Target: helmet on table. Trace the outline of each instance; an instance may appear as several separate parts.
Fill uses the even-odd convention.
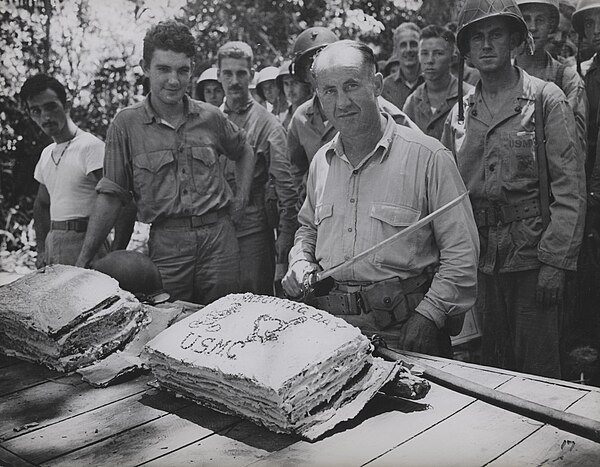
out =
[[[140,301],[148,301],[151,303],[158,303],[157,296],[160,294],[165,302],[170,297],[163,291],[163,287],[161,275],[157,267],[149,257],[139,252],[127,250],[118,250],[110,253],[92,264],[93,269],[108,275],[112,277],[118,281],[121,288],[130,292],[140,299]],[[166,297],[161,295],[165,293]],[[148,299],[154,297],[151,301]]]

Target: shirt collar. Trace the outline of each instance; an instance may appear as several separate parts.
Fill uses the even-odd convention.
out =
[[[379,162],[382,163],[387,157],[392,141],[393,141],[396,124],[393,118],[385,112],[382,113],[386,119],[386,124],[383,135],[374,148],[361,162],[357,168],[361,166],[375,154],[380,153]],[[325,155],[328,163],[330,164],[333,156],[336,156],[345,160],[346,158],[339,131],[328,145]]]
[[[145,111],[145,116],[144,123],[149,124],[156,122],[161,122],[162,120],[160,116],[156,112],[152,106],[150,98],[152,93],[148,93],[146,97],[143,102],[143,106]],[[184,114],[186,119],[190,116],[194,116],[199,114],[200,110],[198,103],[189,98],[186,94],[183,96]]]
[[[251,97],[248,102],[241,108],[238,110],[234,110],[229,107],[226,99],[224,103],[223,102],[222,110],[227,114],[238,114],[238,115],[246,113],[255,103],[255,102]]]

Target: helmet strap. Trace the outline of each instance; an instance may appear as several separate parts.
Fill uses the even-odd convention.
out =
[[[465,119],[464,114],[463,91],[464,67],[465,58],[463,54],[459,52],[458,73],[458,120],[459,124],[463,124]]]

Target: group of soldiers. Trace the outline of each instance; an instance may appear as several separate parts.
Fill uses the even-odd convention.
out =
[[[208,303],[228,293],[286,294],[339,316],[396,348],[452,357],[451,336],[460,331],[464,314],[474,306],[482,327],[481,363],[545,376],[561,377],[560,345],[565,318],[581,297],[577,290],[592,276],[576,272],[597,244],[600,170],[595,171],[600,93],[599,55],[575,69],[558,61],[546,49],[562,17],[558,0],[467,0],[459,14],[456,34],[448,27],[401,24],[394,34],[394,63],[379,65],[371,48],[357,41],[341,40],[328,28],[311,27],[297,36],[291,61],[255,73],[253,51],[245,42],[227,42],[218,49],[216,67],[207,69],[195,82],[194,100],[186,95],[192,80],[195,40],[188,27],[169,19],[147,30],[140,64],[149,83],[149,94],[140,102],[118,112],[109,127],[105,143],[76,126],[69,116],[69,102],[61,83],[43,74],[28,79],[20,92],[31,117],[55,142],[43,150],[34,177],[41,183],[35,211],[39,266],[59,262],[88,268],[108,251],[107,237],[114,227],[113,249],[126,247],[134,219],[150,224],[149,255],[172,299]],[[580,0],[570,19],[579,37],[600,52],[600,0]],[[352,259],[430,214],[433,220],[358,262]],[[313,273],[337,268],[329,281],[312,284]],[[444,212],[445,207],[467,192],[468,196]],[[592,245],[583,255],[581,244]]]

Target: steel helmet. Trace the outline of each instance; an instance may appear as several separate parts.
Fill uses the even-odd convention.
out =
[[[267,66],[259,71],[257,75],[257,79],[256,88],[258,94],[262,99],[266,99],[262,90],[261,84],[267,81],[271,81],[271,80],[275,81],[279,73],[279,68],[272,66]]]
[[[196,82],[196,98],[201,99],[199,100],[204,100],[204,87],[206,82],[211,81],[219,82],[218,77],[217,68],[212,67],[205,70],[199,77]]]
[[[276,81],[277,85],[282,93],[284,92],[283,85],[283,77],[285,76],[289,76],[290,74],[291,60],[287,60],[283,62],[278,71],[278,76],[277,74]]]
[[[572,24],[574,29],[579,35],[583,37],[584,33],[584,19],[588,11],[595,9],[600,9],[600,0],[580,0],[572,16]]]
[[[290,66],[290,73],[298,80],[308,83],[309,78],[305,71],[309,68],[310,64],[309,62],[318,51],[329,44],[338,41],[337,35],[329,29],[324,27],[312,27],[307,29],[298,35],[294,43],[292,62]]]
[[[552,25],[551,27],[550,34],[556,31],[558,27],[560,19],[559,12],[560,14],[559,5],[559,0],[516,0],[519,7],[527,4],[542,5],[548,6],[551,13],[551,21]]]
[[[207,81],[218,81],[218,77],[217,68],[212,67],[207,69],[199,76],[199,77],[196,82],[198,84]]]
[[[518,32],[521,34],[522,42],[528,37],[528,29],[520,10],[515,0],[466,0],[462,8],[459,13],[458,19],[457,46],[461,54],[465,55],[468,50],[468,35],[466,34],[470,26],[477,22],[490,17],[505,17],[512,21]]]
[[[164,294],[162,280],[160,273],[157,267],[148,256],[136,251],[124,250],[118,250],[110,253],[92,264],[92,268],[110,276],[117,280],[121,288],[130,292],[137,296],[142,301],[149,301],[148,297],[155,297],[160,294]]]

